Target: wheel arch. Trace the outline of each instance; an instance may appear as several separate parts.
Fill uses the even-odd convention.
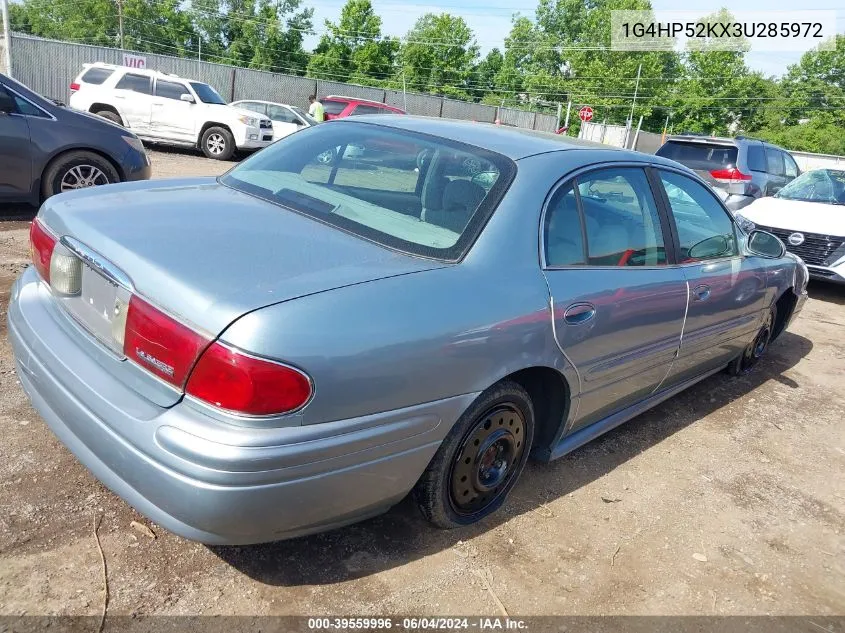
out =
[[[772,304],[777,308],[777,312],[771,341],[776,340],[785,329],[791,318],[797,303],[798,298],[795,293],[793,287],[788,287]]]
[[[528,394],[534,407],[535,421],[534,439],[532,449],[542,451],[549,448],[554,442],[569,416],[572,391],[565,376],[558,370],[545,366],[532,366],[514,372],[502,378],[499,382],[509,380],[515,382],[524,388]]]
[[[206,121],[202,126],[198,134],[196,144],[197,149],[202,149],[202,139],[204,135],[209,128],[215,127],[219,127],[226,130],[234,137],[234,134],[230,126],[224,123],[217,122],[211,121]]]
[[[89,113],[95,114],[100,111],[108,111],[112,112],[120,118],[122,126],[126,127],[125,119],[120,111],[114,106],[106,103],[100,102],[95,102],[91,104],[89,109]]]
[[[44,177],[46,173],[54,164],[57,161],[67,154],[74,152],[88,152],[97,155],[107,161],[117,172],[121,182],[126,181],[126,175],[122,165],[107,153],[98,149],[86,146],[73,146],[62,148],[53,153],[43,164],[38,177],[33,183],[33,190],[37,192],[40,198],[44,198],[42,193],[43,187]]]

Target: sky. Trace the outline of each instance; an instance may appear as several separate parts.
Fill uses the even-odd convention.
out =
[[[519,13],[533,18],[536,0],[445,0],[428,4],[405,3],[400,0],[373,0],[373,6],[382,19],[384,35],[404,36],[418,18],[428,12],[445,12],[462,16],[473,30],[483,55],[495,46],[503,50],[504,39],[510,30],[512,14]],[[837,17],[837,32],[845,34],[845,4],[839,0],[804,0],[798,7],[794,0],[736,0],[728,7],[734,10],[769,12],[780,10],[786,11],[803,10],[839,10]],[[800,58],[801,52],[752,52],[746,58],[748,66],[767,75],[779,76],[785,72],[788,65],[796,63]],[[345,0],[315,0],[304,4],[315,7],[314,26],[318,31],[323,31],[325,18],[336,23]],[[716,0],[684,0],[682,9],[700,11],[701,15],[712,14],[727,3]],[[656,11],[680,8],[677,0],[651,0]],[[315,46],[319,38],[313,35],[305,41],[306,49]]]

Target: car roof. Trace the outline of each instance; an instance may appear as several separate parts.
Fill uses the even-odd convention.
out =
[[[102,62],[84,63],[82,67],[86,70],[93,68],[105,68],[117,71],[124,71],[144,75],[188,82],[207,83],[202,81],[180,76],[173,73],[167,73],[162,71],[146,68],[136,68],[117,64],[113,64]]]
[[[342,100],[359,103],[370,104],[387,108],[399,109],[379,101],[363,98],[339,95],[328,95],[322,99],[325,100]]]
[[[619,148],[591,141],[551,133],[506,126],[486,125],[470,121],[408,115],[395,117],[373,114],[331,120],[326,124],[337,125],[367,123],[438,136],[493,151],[515,160],[542,153],[573,150],[602,150],[614,154],[611,160],[632,160],[638,162],[649,162],[677,166],[676,162],[656,156]]]

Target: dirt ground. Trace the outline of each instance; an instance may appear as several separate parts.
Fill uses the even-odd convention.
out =
[[[482,524],[462,531],[440,532],[426,524],[409,499],[378,519],[323,535],[255,547],[211,548],[180,539],[150,523],[101,485],[62,446],[30,407],[15,376],[6,330],[6,310],[12,279],[28,264],[27,228],[33,209],[0,207],[0,496],[0,615],[39,614],[99,615],[102,605],[101,565],[93,530],[94,518],[102,514],[100,534],[108,568],[109,614],[292,614],[315,615],[501,614],[500,603],[510,614],[777,615],[845,615],[845,288],[814,283],[804,312],[753,374],[737,380],[719,374],[563,459],[548,465],[530,464],[502,511]],[[155,177],[216,174],[231,166],[186,153],[153,151]],[[134,520],[152,527],[154,540],[129,525]]]

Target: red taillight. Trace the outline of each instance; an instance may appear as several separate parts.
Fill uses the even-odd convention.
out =
[[[293,368],[273,362],[246,355],[216,342],[204,352],[190,376],[186,389],[187,393],[218,408],[250,415],[266,415],[286,413],[299,408],[308,402],[312,392],[311,383],[303,373]]]
[[[48,284],[50,280],[50,264],[53,251],[57,242],[56,238],[47,231],[37,218],[31,224],[30,235],[31,253],[33,264],[40,275]]]
[[[70,84],[70,88],[71,92],[74,92],[79,90],[80,88],[80,84],[75,82],[74,82]]]
[[[130,300],[126,320],[124,339],[124,354],[133,361],[157,376],[181,389],[197,359],[211,341],[207,338],[168,316],[138,297],[133,295]]]
[[[729,169],[711,170],[710,175],[715,179],[719,181],[737,182],[744,181],[748,181],[752,179],[751,175],[742,173],[736,168]]]

